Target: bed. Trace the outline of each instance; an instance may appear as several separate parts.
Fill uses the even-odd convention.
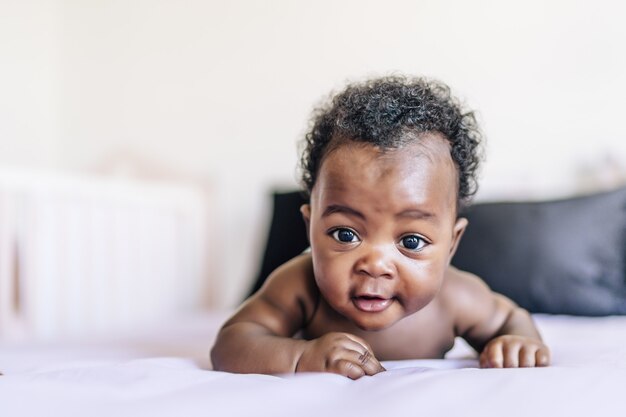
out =
[[[473,227],[467,230],[453,264],[477,273],[491,285],[534,313],[533,317],[552,352],[552,367],[523,369],[479,369],[475,353],[460,339],[443,360],[413,360],[385,362],[386,372],[354,381],[337,375],[320,373],[277,375],[235,374],[212,371],[208,352],[221,325],[232,311],[199,310],[195,314],[172,315],[156,324],[125,330],[123,326],[112,326],[117,330],[90,337],[80,331],[48,343],[34,339],[5,338],[0,343],[0,417],[53,415],[66,417],[79,416],[300,416],[346,415],[365,416],[395,415],[490,416],[564,416],[625,415],[626,411],[626,220],[626,188],[580,198],[536,203],[476,204],[465,214]],[[275,194],[275,209],[261,269],[254,291],[276,264],[301,251],[307,243],[297,210],[302,201],[299,193]],[[134,311],[132,302],[126,310]]]
[[[283,375],[230,374],[211,370],[208,352],[219,326],[226,316],[226,312],[214,312],[184,317],[137,333],[86,341],[77,340],[60,344],[3,344],[0,352],[0,416],[58,415],[63,416],[190,416],[225,415],[230,416],[347,415],[370,416],[407,414],[483,416],[553,416],[623,415],[626,410],[626,316],[578,317],[559,315],[535,315],[535,319],[553,354],[553,365],[547,368],[521,369],[479,369],[474,353],[460,340],[444,360],[418,360],[385,362],[386,372],[354,381],[337,375],[320,373]]]

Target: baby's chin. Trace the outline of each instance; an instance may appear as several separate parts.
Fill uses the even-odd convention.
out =
[[[353,322],[360,330],[373,332],[380,331],[384,330],[390,327],[394,324],[395,324],[395,321],[391,323],[377,323],[375,324],[365,323],[353,321]]]

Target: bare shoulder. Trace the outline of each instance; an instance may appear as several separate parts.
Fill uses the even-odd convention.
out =
[[[309,254],[305,254],[292,259],[275,270],[268,278],[262,287],[254,295],[247,299],[232,317],[225,323],[224,327],[234,323],[245,321],[260,324],[277,335],[290,336],[302,327],[313,313],[318,294],[314,279],[311,258]]]
[[[441,300],[442,304],[451,314],[454,318],[455,328],[458,336],[466,333],[474,327],[483,323],[489,322],[496,318],[494,314],[499,304],[503,302],[511,302],[501,295],[493,292],[483,280],[474,274],[449,266],[441,292]]]
[[[483,280],[474,274],[460,270],[452,266],[447,269],[442,290],[442,301],[451,306],[462,307],[469,305],[470,307],[478,300],[485,297],[489,297],[492,293],[490,289]]]
[[[290,304],[295,303],[304,309],[312,311],[317,299],[318,293],[314,278],[311,256],[310,254],[304,254],[290,260],[272,272],[264,284],[258,292],[259,298],[267,300],[269,302],[275,302],[282,306],[287,306]]]

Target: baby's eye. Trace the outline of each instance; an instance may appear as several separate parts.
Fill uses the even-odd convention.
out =
[[[419,251],[425,247],[428,243],[422,238],[417,235],[409,235],[402,238],[400,242],[401,246],[411,251],[415,251],[415,252]]]
[[[331,236],[336,240],[342,243],[354,243],[359,241],[358,237],[355,232],[350,229],[344,228],[339,228],[331,231]]]

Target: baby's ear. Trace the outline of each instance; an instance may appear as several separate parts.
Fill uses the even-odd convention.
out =
[[[453,230],[452,243],[449,255],[448,264],[450,263],[458,247],[458,245],[466,228],[468,224],[468,220],[460,216],[456,221]]]
[[[310,223],[311,211],[310,204],[304,204],[300,207],[300,211],[304,220],[306,228],[307,238],[310,243]]]

